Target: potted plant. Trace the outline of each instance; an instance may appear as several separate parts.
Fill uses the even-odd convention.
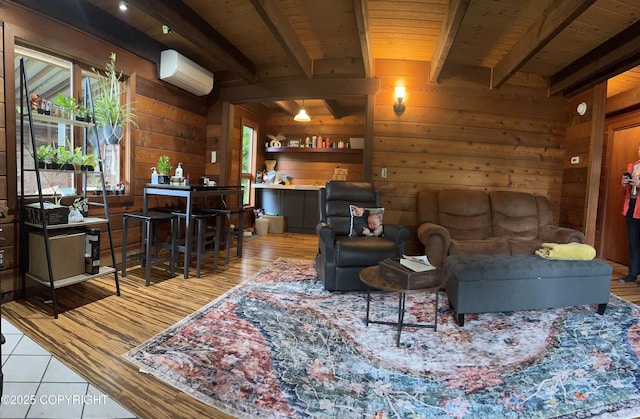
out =
[[[58,106],[67,113],[63,113],[62,117],[72,119],[74,119],[78,106],[76,99],[73,97],[65,97],[60,93],[54,98],[53,103]]]
[[[45,169],[50,168],[50,166],[55,160],[55,148],[50,143],[45,145],[41,145],[36,151],[36,155],[39,168],[43,168]]]
[[[89,111],[90,110],[83,105],[78,105],[77,110],[77,114],[75,118],[76,120],[86,122],[90,122]]]
[[[62,170],[74,170],[72,163],[73,150],[67,148],[63,145],[59,145],[56,151],[56,163],[58,164],[58,168]]]
[[[83,217],[87,217],[88,215],[88,205],[89,199],[85,197],[85,198],[81,197],[77,197],[72,204],[71,203],[70,209],[79,211]]]
[[[95,171],[96,171],[96,167],[98,167],[100,163],[100,161],[97,156],[93,155],[95,154],[89,153],[91,154],[84,155],[83,158],[82,165],[84,166],[84,170],[88,170],[89,166],[90,167]]]
[[[158,182],[161,184],[170,184],[170,173],[172,166],[170,163],[170,158],[166,155],[161,155],[158,160],[156,167],[158,172]]]
[[[84,160],[84,156],[85,158],[83,151],[81,147],[76,147],[73,151],[69,157],[70,158],[70,162],[74,167],[75,170],[78,171],[82,169],[82,167]]]
[[[121,104],[121,97],[126,92],[126,88],[122,82],[122,73],[115,70],[116,53],[111,53],[109,61],[103,74],[94,68],[93,71],[98,75],[99,90],[99,94],[93,101],[95,119],[95,123],[102,127],[103,132],[106,144],[118,145],[124,133],[124,126],[129,123],[137,127],[137,119],[135,114],[132,109],[128,109],[126,105]]]

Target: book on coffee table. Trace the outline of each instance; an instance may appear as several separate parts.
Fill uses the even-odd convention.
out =
[[[400,264],[415,272],[421,272],[433,270],[437,268],[430,264],[426,255],[416,256],[410,256],[404,255],[399,261]]]

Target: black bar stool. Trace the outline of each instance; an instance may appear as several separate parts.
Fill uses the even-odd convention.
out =
[[[186,246],[190,245],[190,251],[191,257],[196,257],[196,277],[200,277],[201,265],[204,258],[208,255],[213,255],[214,271],[217,270],[220,238],[220,218],[218,214],[205,212],[191,213],[191,220],[194,224],[194,237],[189,238],[183,237],[181,232],[182,220],[186,220],[186,213],[175,211],[171,213],[178,218],[177,237],[177,244],[176,248],[178,253],[185,253]],[[191,261],[184,260],[185,265]],[[215,226],[211,223],[215,220]]]
[[[221,235],[224,235],[225,257],[225,264],[228,264],[230,255],[230,248],[236,248],[236,255],[241,258],[242,256],[242,246],[244,229],[243,227],[244,209],[237,209],[237,210],[222,208],[220,209],[208,208],[203,210],[202,212],[222,215],[224,219],[220,232]],[[232,215],[237,214],[239,219],[237,229],[234,231],[232,227]]]
[[[122,249],[122,277],[126,277],[126,272],[127,260],[133,258],[141,258],[141,263],[146,269],[145,274],[146,286],[149,286],[150,280],[151,266],[169,262],[169,270],[171,277],[175,276],[176,242],[177,216],[173,214],[164,212],[150,211],[145,215],[141,213],[124,213],[123,218]],[[142,237],[141,241],[142,245],[140,253],[127,255],[127,234],[129,221],[136,221],[142,223]],[[159,242],[157,237],[158,225],[161,223],[170,223],[170,238],[168,242]],[[169,258],[158,258],[158,247],[168,248],[169,252]]]

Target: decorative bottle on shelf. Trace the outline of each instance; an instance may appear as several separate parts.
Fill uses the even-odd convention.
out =
[[[151,184],[157,184],[159,183],[158,178],[158,173],[156,169],[156,167],[152,167],[151,182]]]
[[[318,135],[317,139],[318,143],[318,148],[324,148],[325,146],[323,138],[321,135]]]

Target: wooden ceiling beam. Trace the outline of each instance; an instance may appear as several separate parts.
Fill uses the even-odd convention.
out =
[[[47,1],[35,0],[13,0],[14,3],[21,5],[78,29],[96,37],[111,43],[123,49],[157,64],[160,58],[160,53],[166,46],[127,24],[86,1],[68,0]]]
[[[431,61],[430,70],[430,81],[437,83],[439,79],[462,22],[471,0],[450,0],[449,9],[443,23]]]
[[[224,63],[247,82],[253,82],[257,80],[255,64],[231,43],[212,27],[197,13],[180,0],[127,0],[130,6],[135,6],[159,22],[168,24],[174,32],[193,43],[195,47],[208,52]]]
[[[236,104],[255,102],[260,102],[314,98],[336,99],[341,97],[374,95],[380,90],[380,81],[376,78],[342,78],[340,79],[309,79],[278,81],[258,83],[252,85],[230,86],[222,88],[220,93],[222,100]]]
[[[322,102],[334,119],[340,119],[345,116],[346,116],[344,108],[340,106],[337,100],[333,100],[323,99]]]
[[[304,76],[310,79],[313,75],[313,63],[305,48],[300,41],[283,10],[274,1],[262,0],[250,0],[253,6],[285,52],[293,59]]]
[[[593,4],[597,0],[559,0],[552,2],[549,6],[527,31],[524,35],[492,69],[491,88],[498,88],[504,83],[553,39],[557,35]]]
[[[360,47],[361,51],[365,77],[368,78],[372,77],[373,67],[371,50],[371,46],[369,38],[369,34],[367,12],[367,0],[353,0],[354,11],[360,42]]]
[[[640,51],[638,47],[640,43],[640,20],[581,57],[551,76],[549,90],[550,95],[562,94],[566,97],[574,95],[640,64]]]
[[[297,115],[301,108],[294,100],[284,100],[282,101],[275,101],[274,103],[283,110],[289,114],[293,116]]]

